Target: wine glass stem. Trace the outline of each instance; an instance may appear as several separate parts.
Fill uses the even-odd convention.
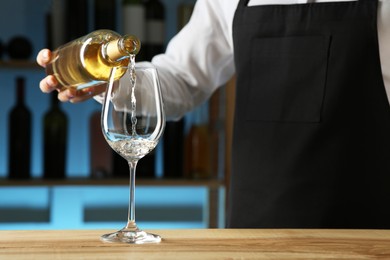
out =
[[[126,226],[126,229],[132,230],[136,230],[137,226],[135,220],[135,182],[136,168],[138,161],[136,160],[129,160],[128,165],[129,163],[130,176],[129,189],[129,193],[128,222]]]

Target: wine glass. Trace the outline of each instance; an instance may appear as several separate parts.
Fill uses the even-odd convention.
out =
[[[128,161],[130,172],[130,190],[128,216],[128,220],[126,226],[117,232],[103,235],[100,239],[105,242],[119,242],[136,244],[151,243],[157,243],[161,241],[161,237],[157,235],[145,232],[139,229],[135,221],[135,179],[137,162],[155,148],[163,132],[165,125],[165,114],[164,114],[159,80],[156,69],[149,63],[137,63],[137,66],[133,61],[130,66],[112,68],[102,112],[101,124],[104,137],[112,149]]]

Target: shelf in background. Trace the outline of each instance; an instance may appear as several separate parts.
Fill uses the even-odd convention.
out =
[[[7,69],[39,69],[43,70],[44,69],[35,62],[30,60],[8,60],[6,61],[0,61],[0,68]]]
[[[0,180],[0,189],[9,187],[16,188],[26,188],[42,187],[48,189],[50,198],[48,200],[50,203],[48,209],[44,209],[42,214],[52,217],[50,226],[58,224],[65,225],[61,216],[73,216],[74,221],[71,225],[81,226],[84,222],[83,218],[85,211],[85,206],[78,193],[73,194],[72,192],[61,190],[62,187],[72,187],[76,186],[82,189],[88,187],[101,187],[128,186],[129,180],[124,178],[90,179],[92,178],[76,178],[56,180],[39,179],[17,180],[11,180],[4,178]],[[221,217],[224,211],[225,185],[223,180],[213,179],[196,180],[192,179],[143,179],[139,178],[136,181],[136,187],[150,187],[155,188],[159,187],[166,188],[178,187],[187,188],[201,188],[207,190],[207,201],[204,205],[205,214],[204,214],[207,227],[214,228],[220,227]],[[165,204],[165,211],[170,212],[173,208]],[[68,201],[72,202],[70,207],[63,207]],[[98,208],[98,212],[104,212],[100,208]],[[73,220],[68,218],[68,222]],[[11,211],[16,209],[12,208]]]

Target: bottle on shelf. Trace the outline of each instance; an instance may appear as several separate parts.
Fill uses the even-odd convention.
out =
[[[112,176],[115,178],[126,178],[126,180],[129,176],[129,166],[127,161],[122,158],[119,154],[112,150],[111,149],[112,167]],[[137,171],[137,176],[135,177],[138,177],[138,173]],[[143,157],[142,161],[144,159]],[[138,170],[138,165],[137,168]]]
[[[31,120],[32,118],[30,110],[25,103],[25,77],[16,77],[16,102],[9,114],[9,159],[8,170],[10,179],[25,179],[30,178],[31,171],[30,167],[31,159]]]
[[[46,74],[55,75],[60,84],[67,87],[72,87],[78,89],[100,85],[108,81],[112,67],[121,66],[125,66],[129,64],[131,55],[136,55],[140,49],[141,44],[138,38],[132,35],[126,35],[122,36],[113,31],[104,29],[95,31],[59,47],[53,53],[53,57],[52,62],[47,65],[46,70]],[[123,75],[125,71],[118,71],[115,77],[119,78]]]
[[[43,150],[43,177],[46,179],[60,179],[66,177],[66,163],[67,141],[67,132],[68,120],[65,112],[61,109],[57,95],[57,92],[50,94],[51,104],[50,108],[45,114],[43,120],[43,143],[44,141]]]
[[[3,42],[0,38],[0,60],[4,59],[3,58],[3,54],[5,53],[5,47]]]
[[[225,103],[221,101],[225,98],[225,91],[222,87],[213,93],[208,102],[209,106],[209,118],[208,122],[209,128],[209,135],[211,147],[211,154],[210,152],[211,159],[211,177],[217,179],[223,179],[224,177],[223,167],[224,159],[224,144],[225,132],[223,127],[225,110],[224,104]]]
[[[163,152],[164,178],[179,178],[184,176],[184,119],[182,119],[178,121],[172,121],[166,122],[166,126],[164,131],[163,142]],[[178,8],[178,24],[177,31],[181,30],[189,20],[192,13],[193,4],[180,4]]]
[[[137,176],[140,178],[155,178],[156,176],[156,159],[157,161],[156,152],[156,147],[155,149],[145,156],[140,160],[139,161],[137,165]]]
[[[178,30],[181,30],[189,21],[192,14],[194,8],[194,4],[192,3],[183,3],[179,5],[178,10]]]
[[[137,35],[138,39],[143,43],[145,39],[146,22],[145,15],[145,7],[142,0],[123,0],[122,5],[122,22],[123,34],[128,34]],[[137,60],[145,60],[145,54],[147,54],[143,51],[138,53]]]
[[[89,29],[90,12],[91,6],[90,7],[91,0],[49,0],[50,7],[47,14],[50,16],[51,24],[50,22],[51,32],[46,31],[46,35],[50,35],[51,39],[52,46],[46,46],[49,48],[55,48],[70,41],[80,37],[88,33]]]
[[[92,178],[104,178],[111,177],[112,173],[112,150],[105,139],[102,133],[101,126],[101,108],[91,114],[89,125],[90,139],[90,174]],[[128,166],[127,168],[127,175],[128,173]],[[126,162],[123,158],[121,159]]]
[[[140,160],[137,164],[137,170],[136,177],[142,179],[151,179],[156,177],[156,169],[155,171],[156,163],[156,151],[154,150]],[[127,161],[122,158],[119,154],[113,151],[112,156],[112,176],[116,178],[128,178],[129,174],[129,166]]]
[[[65,0],[65,10],[63,9],[60,11],[65,12],[65,30],[66,36],[65,40],[70,41],[80,37],[88,33],[89,7],[89,0]],[[111,2],[110,0],[106,2]]]
[[[46,46],[51,49],[55,48],[67,42],[66,37],[67,37],[66,20],[69,16],[67,13],[67,4],[65,0],[50,0],[50,8],[48,14],[48,19],[46,27],[46,35],[51,38],[46,41],[51,43]]]
[[[212,174],[211,142],[209,133],[208,116],[208,105],[209,104],[205,103],[193,111],[194,118],[193,119],[192,125],[186,137],[185,144],[185,175],[187,178],[202,179],[211,178]]]
[[[116,12],[117,10],[116,5],[116,1],[98,0],[94,0],[94,26],[95,30],[102,29],[116,30]],[[136,36],[137,34],[132,33]]]
[[[142,42],[143,56],[139,59],[150,61],[155,55],[163,52],[165,48],[165,7],[161,1],[157,0],[144,0],[143,3],[143,8],[145,11],[144,20],[144,39]],[[137,173],[138,177],[143,178],[152,178],[156,177],[156,167],[157,153],[158,149],[156,148],[139,161],[137,168]],[[140,3],[142,1],[130,0],[134,6],[134,2]]]
[[[145,0],[146,22],[146,34],[145,39],[143,42],[143,48],[146,56],[146,60],[150,60],[156,55],[164,52],[165,48],[165,7],[163,3],[159,0]]]
[[[178,121],[166,122],[163,139],[163,170],[164,168],[163,175],[166,178],[179,178],[184,176],[184,167],[183,163],[184,159],[184,118]]]

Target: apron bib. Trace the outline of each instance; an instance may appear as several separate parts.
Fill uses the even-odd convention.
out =
[[[248,0],[241,0],[236,11],[233,24],[233,34],[237,80],[232,162],[231,197],[228,212],[228,228],[390,228],[390,110],[383,81],[380,64],[377,31],[377,1],[338,2],[286,5],[247,6]]]

